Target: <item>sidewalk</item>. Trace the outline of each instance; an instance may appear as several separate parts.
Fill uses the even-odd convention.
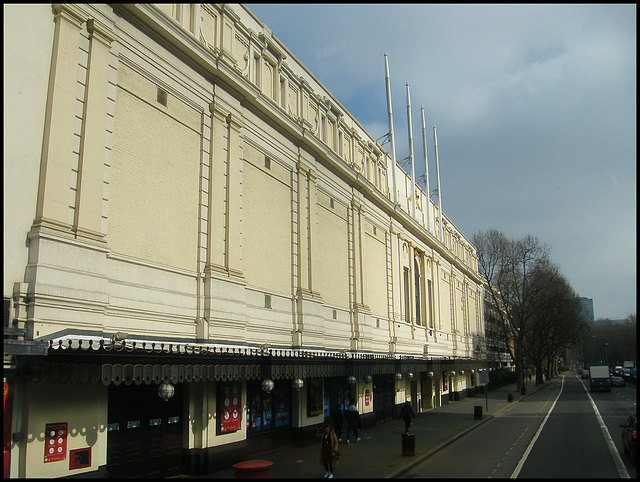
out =
[[[464,435],[533,393],[557,383],[559,378],[547,381],[544,385],[535,386],[535,382],[529,383],[526,396],[516,392],[516,385],[512,384],[490,391],[487,396],[480,395],[449,403],[441,407],[418,414],[411,424],[410,432],[415,434],[415,456],[402,456],[402,435],[404,431],[404,422],[399,419],[368,428],[360,432],[361,441],[347,445],[343,434],[343,442],[339,444],[339,449],[342,454],[339,465],[334,471],[335,478],[387,478],[400,476],[411,468]],[[320,448],[318,443],[303,447],[288,446],[255,455],[252,459],[262,459],[272,461],[271,478],[322,478],[325,472],[319,461]],[[235,478],[235,472],[232,467],[207,475],[206,478]],[[475,406],[482,406],[483,417],[480,421],[475,419]],[[509,395],[513,395],[513,402],[508,401]]]

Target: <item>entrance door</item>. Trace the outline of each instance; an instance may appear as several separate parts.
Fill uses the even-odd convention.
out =
[[[392,420],[394,417],[395,391],[395,383],[392,375],[373,376],[373,406],[376,419],[376,423],[381,423]]]
[[[110,385],[108,407],[107,466],[110,477],[164,477],[181,474],[183,390],[181,384],[174,385],[175,393],[171,399],[165,402],[157,394],[158,385],[154,384],[144,385]]]

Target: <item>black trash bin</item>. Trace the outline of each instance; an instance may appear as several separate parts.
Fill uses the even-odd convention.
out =
[[[415,434],[411,433],[404,433],[402,436],[402,456],[415,456]]]
[[[482,420],[483,416],[483,408],[481,405],[478,405],[474,406],[474,419],[477,420]]]

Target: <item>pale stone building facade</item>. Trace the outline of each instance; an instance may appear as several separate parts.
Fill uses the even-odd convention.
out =
[[[409,398],[419,412],[475,392],[485,360],[482,284],[474,248],[439,210],[363,128],[256,16],[242,5],[198,4],[56,4],[5,6],[5,270],[5,427],[5,475],[13,477],[58,477],[96,471],[114,476],[204,473],[228,460],[242,441],[285,434],[304,444],[308,432],[326,419],[334,405],[356,398],[364,426],[396,418],[396,407]],[[174,394],[167,402],[157,396],[160,385]],[[398,204],[394,205],[392,168],[395,172]],[[415,214],[410,195],[416,192]]]

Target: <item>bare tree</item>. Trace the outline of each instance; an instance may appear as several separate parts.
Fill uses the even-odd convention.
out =
[[[513,339],[513,348],[508,344],[516,369],[518,390],[525,392],[524,377],[524,364],[525,360],[524,341],[529,331],[533,329],[535,308],[539,292],[545,287],[541,276],[536,276],[536,272],[540,273],[540,267],[549,265],[549,247],[540,244],[536,237],[528,235],[519,240],[509,240],[501,232],[492,229],[486,232],[480,232],[474,235],[473,241],[478,253],[479,270],[485,281],[491,301],[496,307],[505,337]]]
[[[533,321],[531,329],[525,334],[524,345],[525,352],[536,368],[536,384],[543,383],[545,373],[548,378],[555,375],[557,358],[567,349],[578,343],[582,338],[586,326],[578,298],[568,281],[560,273],[556,265],[542,263],[539,267],[536,275],[539,279],[540,285],[533,315]]]

